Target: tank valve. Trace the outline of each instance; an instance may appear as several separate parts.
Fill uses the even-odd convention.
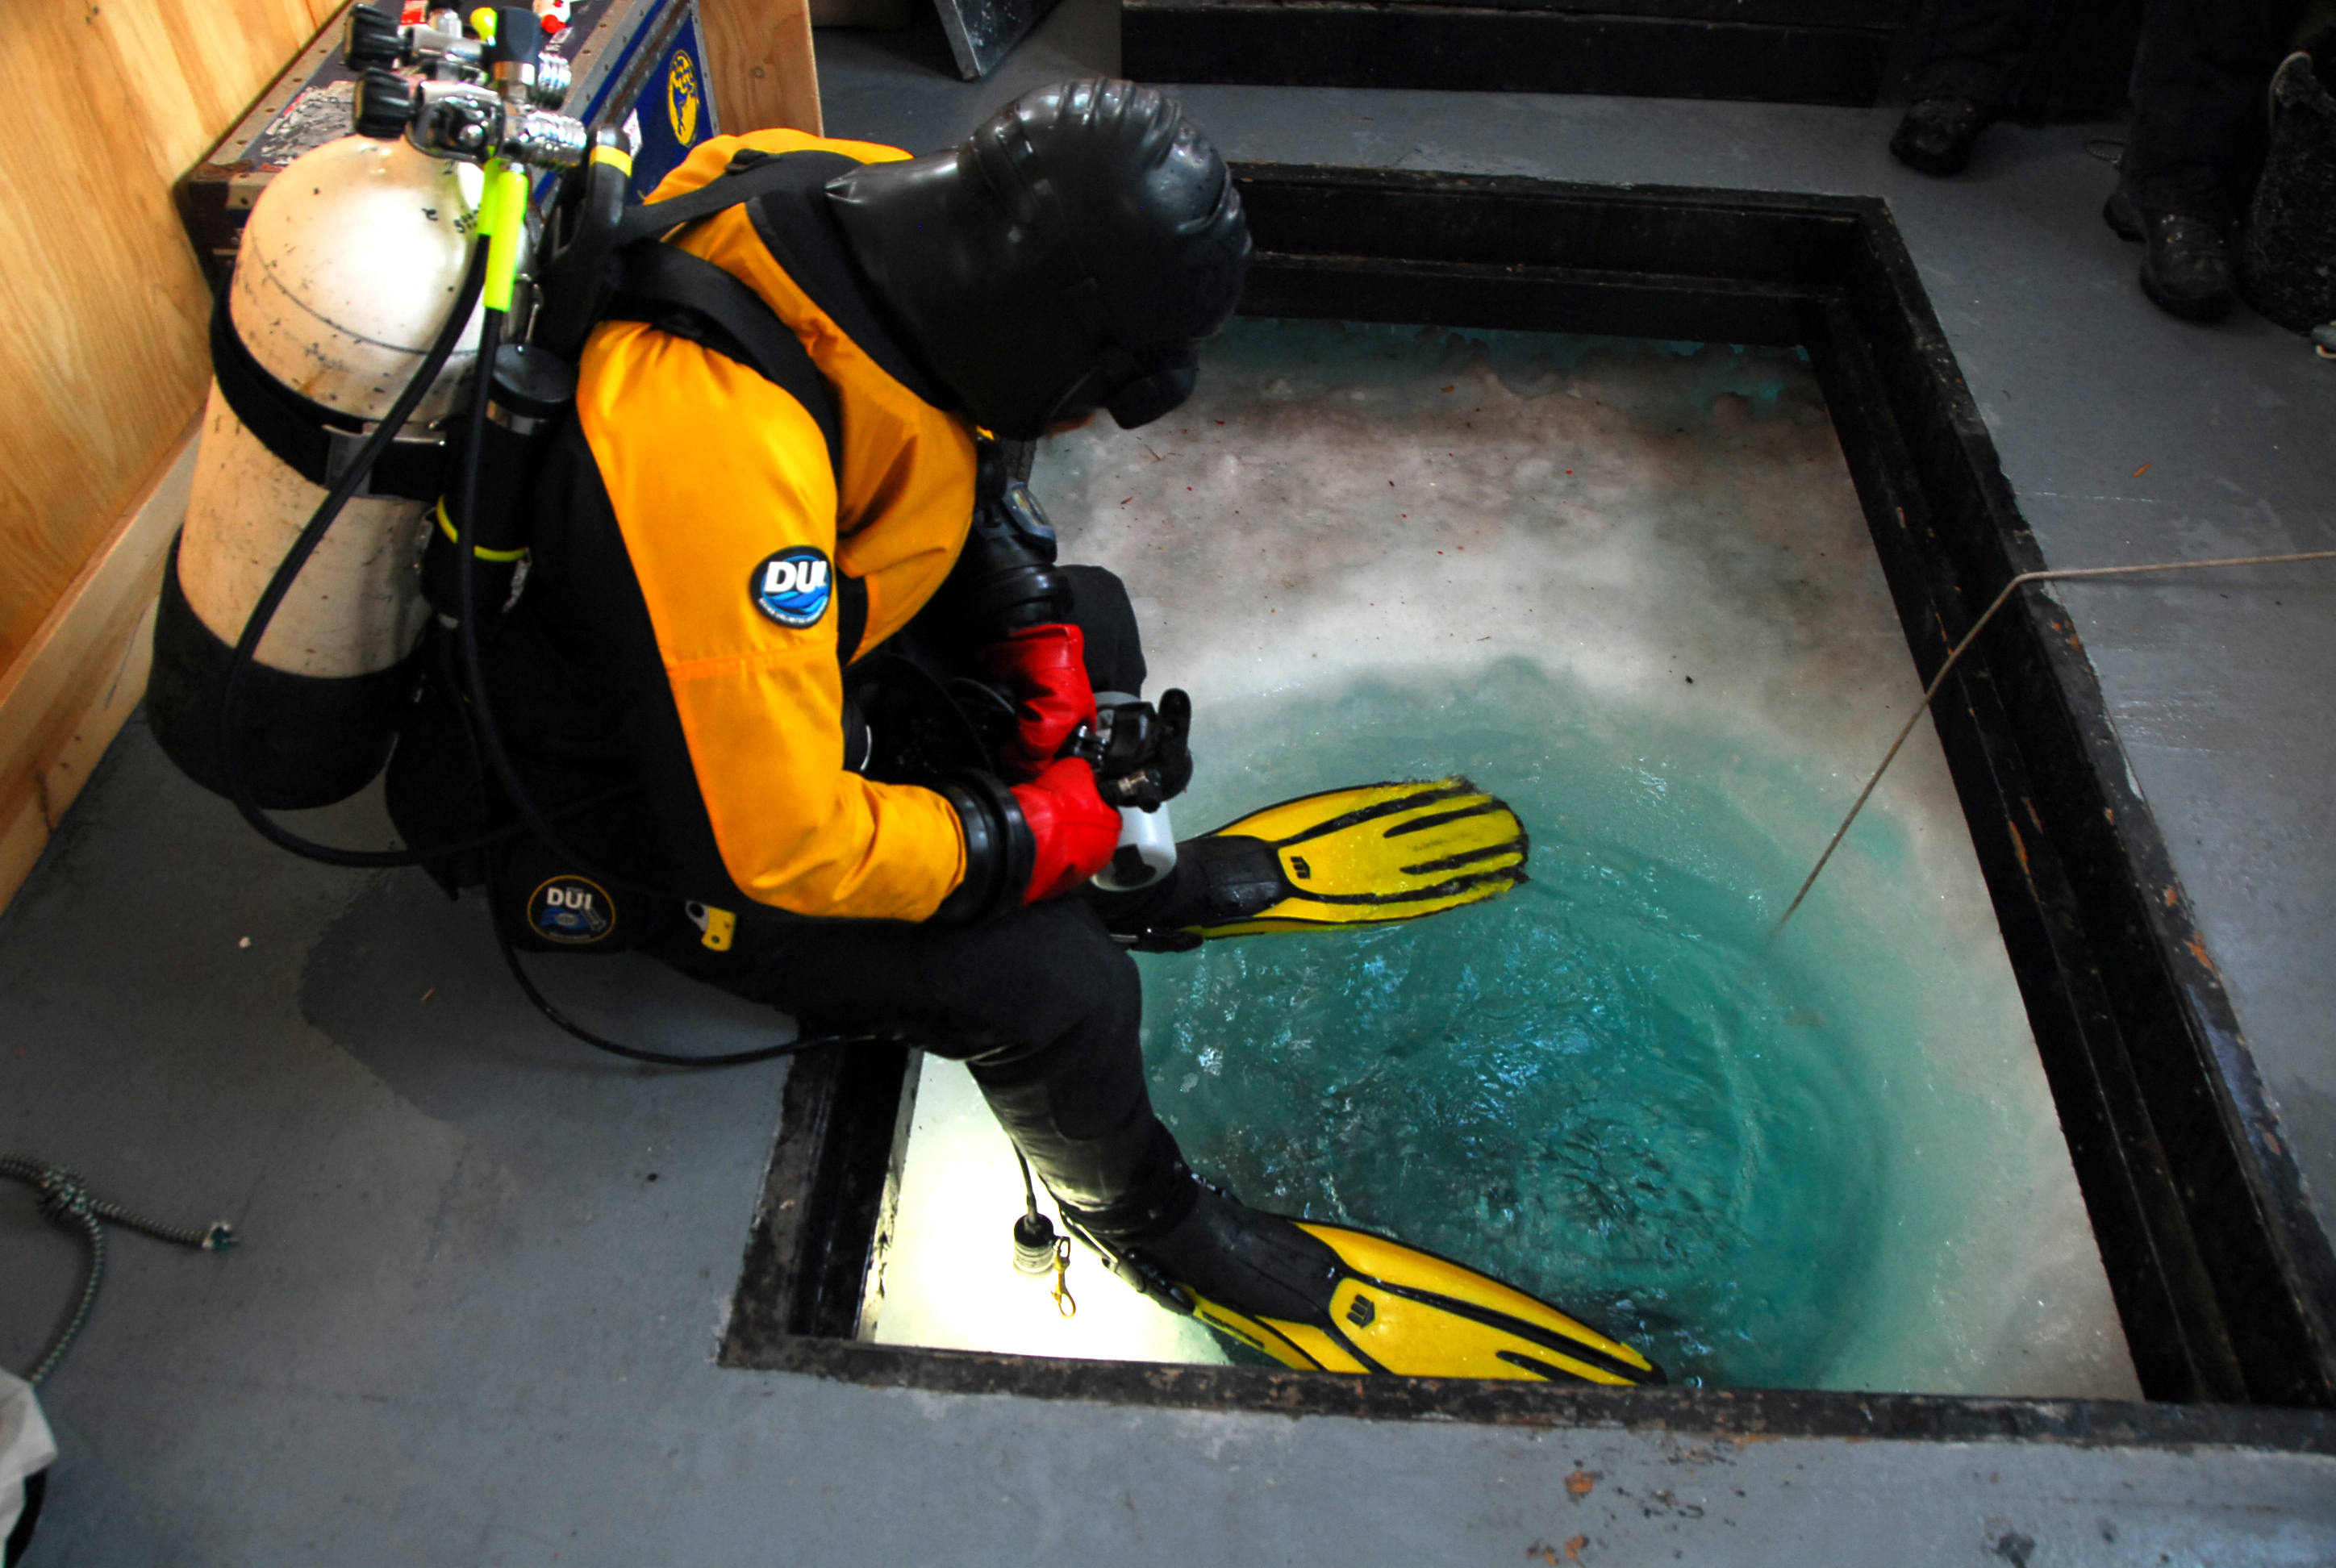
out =
[[[491,12],[496,25],[484,36],[469,35],[458,13],[450,9],[433,12],[425,22],[402,24],[384,13],[361,4],[350,8],[343,36],[343,58],[351,71],[361,74],[375,70],[406,71],[438,82],[491,84],[517,105],[558,110],[572,88],[573,66],[566,56],[543,45],[543,24],[525,6],[511,6]],[[494,42],[505,12],[510,12],[510,45],[499,49]]]
[[[490,89],[460,83],[414,82],[387,70],[370,70],[359,84],[354,105],[354,128],[358,134],[387,141],[402,134],[418,149],[436,155],[479,162],[496,157],[540,168],[569,170],[580,165],[590,150],[590,133],[582,122],[545,111],[515,107]]]

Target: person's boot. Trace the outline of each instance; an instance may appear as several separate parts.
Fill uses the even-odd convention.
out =
[[[2138,278],[2145,294],[2164,311],[2185,319],[2205,322],[2219,321],[2229,314],[2234,299],[2231,262],[2224,226],[2211,219],[2138,208],[2120,184],[2103,208],[2106,223],[2122,239],[2146,246]]]
[[[1889,145],[1891,153],[1905,165],[1932,176],[1950,177],[1965,169],[1980,134],[1999,117],[1995,109],[1968,98],[1942,97],[1919,100],[1908,107]]]

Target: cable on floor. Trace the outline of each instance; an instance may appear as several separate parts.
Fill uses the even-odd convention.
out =
[[[71,1169],[17,1155],[0,1155],[0,1174],[35,1187],[44,1216],[81,1236],[87,1246],[89,1261],[82,1290],[71,1315],[53,1339],[48,1349],[24,1379],[36,1388],[53,1372],[90,1318],[104,1273],[107,1246],[102,1222],[120,1224],[168,1242],[206,1251],[225,1251],[238,1241],[232,1227],[223,1222],[201,1228],[170,1226],[92,1195],[81,1176]]]

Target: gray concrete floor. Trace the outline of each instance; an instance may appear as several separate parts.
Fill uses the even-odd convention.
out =
[[[475,909],[442,903],[414,878],[353,877],[286,859],[171,770],[133,724],[0,925],[0,1147],[77,1164],[109,1194],[181,1220],[232,1218],[249,1242],[229,1257],[196,1256],[124,1236],[96,1320],[46,1395],[63,1453],[34,1565],[1184,1562],[2336,1562],[2336,1462],[2257,1454],[1817,1440],[1733,1445],[1654,1431],[1553,1432],[1148,1411],[888,1392],[714,1368],[711,1349],[777,1111],[781,1072],[661,1076],[586,1057],[534,1019],[501,977]],[[1899,170],[1883,152],[1891,112],[1514,96],[1196,88],[1184,101],[1231,156],[1883,195],[1891,200],[2049,560],[2067,565],[2324,547],[2336,369],[2254,317],[2200,329],[2155,313],[2096,211],[2111,177],[2077,129],[1994,131],[1969,176],[1943,185]],[[2321,1024],[2336,1000],[2326,770],[2336,704],[2318,678],[2336,641],[2336,582],[2323,567],[2067,594],[2290,1134],[2323,1202],[2336,1192],[2336,1061]],[[1017,88],[1117,63],[1109,0],[1071,0],[989,83],[957,83],[937,34],[822,36],[831,131],[926,148],[948,141]],[[16,1194],[0,1199],[0,1360],[22,1366],[73,1285],[75,1254]],[[677,1026],[653,976],[618,961],[571,983],[646,1035],[684,1027],[709,1045],[745,1027],[695,1001]],[[360,836],[375,819],[356,806],[335,825]]]

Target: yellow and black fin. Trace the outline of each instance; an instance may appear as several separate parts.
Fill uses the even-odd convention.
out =
[[[1302,1319],[1249,1314],[1194,1293],[1194,1316],[1291,1367],[1348,1372],[1636,1386],[1665,1383],[1665,1374],[1640,1352],[1520,1290],[1449,1260],[1380,1236],[1337,1226],[1297,1221],[1295,1227],[1326,1244],[1339,1259],[1320,1311]]]
[[[1355,1374],[1531,1380],[1622,1387],[1664,1384],[1666,1374],[1644,1354],[1516,1288],[1446,1258],[1372,1232],[1254,1211],[1204,1183],[1190,1213],[1158,1238],[1114,1248],[1079,1230],[1121,1273],[1171,1309],[1190,1313],[1219,1331],[1293,1368]]]
[[[1222,856],[1233,877],[1218,879],[1209,917],[1184,929],[1204,938],[1390,922],[1431,914],[1498,896],[1526,881],[1527,833],[1511,808],[1461,776],[1435,781],[1383,783],[1317,793],[1271,805],[1226,824],[1185,848],[1208,854],[1213,840],[1241,846],[1240,857]]]

